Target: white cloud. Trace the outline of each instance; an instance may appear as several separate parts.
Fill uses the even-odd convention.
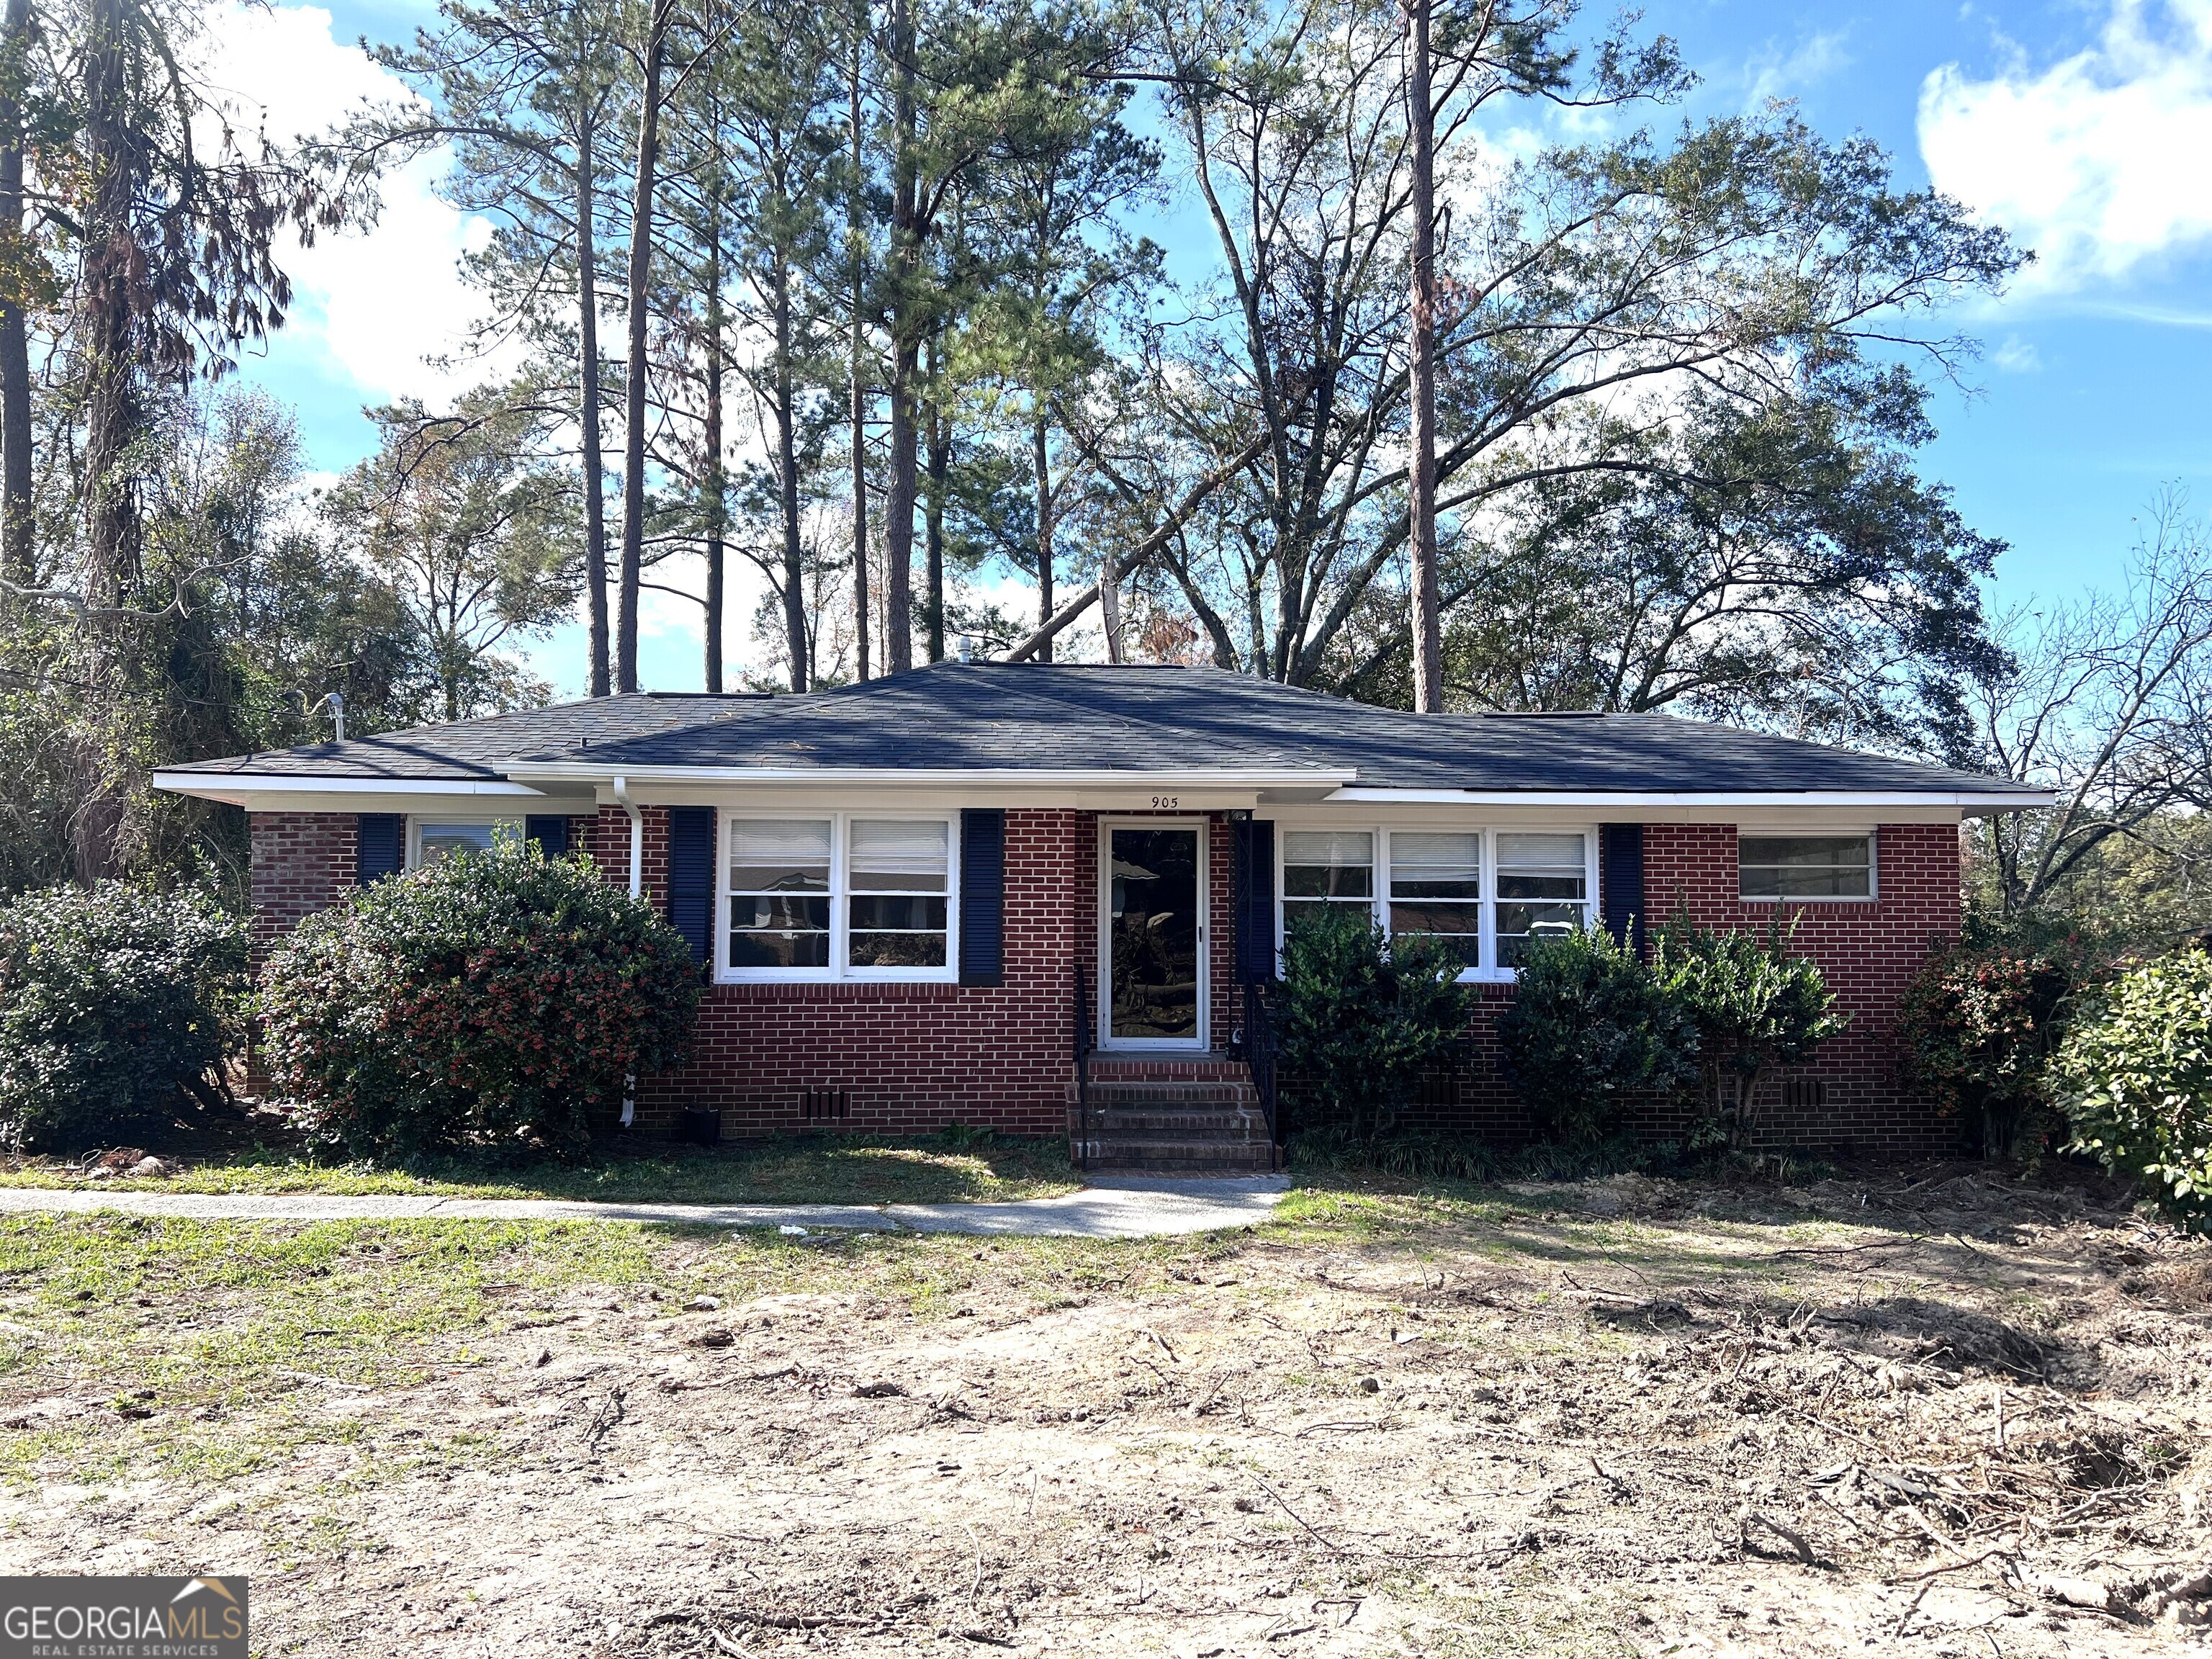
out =
[[[1755,107],[1774,99],[1784,99],[1826,79],[1852,62],[1845,46],[1845,30],[1816,32],[1785,53],[1771,45],[1753,56],[1747,66],[1750,76],[1749,101]]]
[[[439,198],[434,185],[449,163],[441,152],[419,159],[384,180],[379,222],[367,234],[324,234],[313,247],[294,250],[284,261],[295,289],[295,308],[287,331],[313,346],[324,371],[368,401],[414,394],[434,401],[452,395],[489,373],[487,366],[465,363],[448,371],[425,361],[460,349],[477,301],[460,279],[456,262],[487,240],[490,227]],[[209,84],[232,101],[232,119],[244,131],[258,127],[280,142],[320,132],[365,101],[382,103],[410,96],[404,84],[333,35],[331,13],[317,6],[255,6],[222,0],[209,9],[201,62]]]
[[[1923,83],[1917,117],[1920,149],[1935,185],[2013,232],[2039,258],[2018,283],[2021,292],[2061,293],[2120,281],[2212,239],[2212,0],[2170,0],[2161,9],[2141,0],[2118,0],[2095,46],[2037,72],[2020,56],[1991,79],[1972,80],[1955,64],[1939,68]]]
[[[1990,361],[2000,371],[2016,374],[2039,373],[2042,367],[2038,349],[2033,343],[2022,340],[2018,335],[2008,335],[1991,355]]]

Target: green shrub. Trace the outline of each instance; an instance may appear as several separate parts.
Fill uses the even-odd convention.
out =
[[[189,1105],[212,1107],[228,1100],[222,1073],[248,978],[249,939],[244,922],[199,892],[157,893],[109,881],[91,887],[62,886],[27,892],[0,909],[0,1140],[13,1147],[77,1151],[128,1125]]]
[[[1643,1091],[1672,1091],[1695,1075],[1698,1031],[1686,1012],[1665,994],[1654,973],[1633,951],[1601,928],[1530,940],[1522,958],[1514,997],[1499,1021],[1498,1041],[1503,1067],[1542,1127],[1553,1139],[1577,1145],[1595,1142],[1618,1128],[1628,1097]]]
[[[1960,941],[1924,963],[1904,995],[1897,1032],[1906,1078],[1928,1091],[1944,1114],[1959,1117],[1977,1137],[1985,1158],[2007,1157],[2048,1104],[2048,1068],[2060,1030],[2059,1012],[2076,979],[2080,954],[2069,941],[2047,944],[1976,938]]]
[[[269,1070],[279,1091],[296,1103],[312,1134],[361,1157],[403,1155],[464,1146],[538,1146],[559,1157],[575,1157],[588,1148],[592,1113],[617,1097],[626,1073],[642,1075],[681,1063],[702,991],[702,975],[682,938],[654,911],[602,879],[586,859],[546,860],[533,846],[507,844],[488,854],[456,855],[404,878],[362,888],[344,904],[303,922],[265,967],[263,998]]]
[[[1468,998],[1456,981],[1464,961],[1445,939],[1413,934],[1389,939],[1364,910],[1325,905],[1319,915],[1299,919],[1288,932],[1280,994],[1281,1062],[1322,1120],[1365,1138],[1388,1126],[1412,1098],[1422,1073],[1449,1062],[1464,1048],[1470,1011]]]
[[[1723,1133],[1731,1151],[1749,1146],[1759,1128],[1761,1084],[1772,1067],[1804,1063],[1821,1042],[1845,1028],[1819,968],[1809,960],[1788,954],[1778,921],[1764,940],[1757,933],[1708,931],[1685,916],[1671,922],[1655,937],[1651,965],[1662,991],[1692,1020],[1697,1033],[1698,1109]]]
[[[2199,948],[2159,959],[2119,976],[2075,1014],[2053,1060],[2051,1083],[2072,1128],[2069,1151],[2093,1155],[2108,1170],[2140,1177],[2171,1211],[2202,1222],[2212,1217],[2212,957]]]

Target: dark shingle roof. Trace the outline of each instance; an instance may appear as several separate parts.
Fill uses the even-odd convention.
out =
[[[725,695],[638,693],[448,723],[427,725],[369,737],[162,768],[163,772],[395,779],[496,779],[504,767],[526,756],[544,757],[574,754],[580,747],[702,725],[769,700],[763,694]]]
[[[828,692],[758,699],[644,695],[174,769],[289,775],[479,777],[562,763],[605,769],[683,768],[1152,772],[1180,770],[1356,771],[1360,787],[1500,792],[1742,793],[1820,792],[2037,793],[2030,788],[1972,774],[1660,714],[1416,716],[1216,670],[1159,666],[947,663]]]

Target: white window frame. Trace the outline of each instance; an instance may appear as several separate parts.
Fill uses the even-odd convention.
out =
[[[1881,855],[1879,826],[1848,825],[1808,829],[1800,826],[1784,827],[1744,823],[1736,826],[1738,889],[1736,901],[1743,904],[1832,905],[1860,905],[1877,902],[1881,896]],[[1863,895],[1747,895],[1742,892],[1741,842],[1745,838],[1794,839],[1838,839],[1863,836],[1869,844],[1868,892]]]
[[[960,816],[957,811],[932,811],[896,807],[830,810],[796,804],[787,806],[721,810],[718,822],[715,926],[714,938],[715,983],[957,983],[959,972],[961,868]],[[749,820],[826,820],[831,823],[830,921],[830,966],[824,968],[734,968],[727,964],[731,917],[730,853],[733,844],[732,826]],[[849,824],[854,820],[944,823],[947,832],[946,962],[944,967],[857,968],[847,966],[851,892],[849,883]]]
[[[527,836],[526,816],[519,813],[488,813],[477,811],[462,811],[448,813],[433,812],[407,815],[404,870],[411,872],[421,867],[421,831],[425,825],[489,825],[495,830],[503,825],[512,825],[518,840]]]
[[[1585,911],[1592,926],[1600,917],[1599,838],[1595,826],[1589,823],[1512,824],[1447,823],[1387,823],[1293,817],[1274,820],[1277,845],[1274,877],[1275,936],[1279,957],[1286,938],[1284,837],[1290,831],[1322,830],[1369,832],[1374,836],[1376,862],[1370,914],[1388,933],[1392,931],[1390,887],[1390,839],[1393,834],[1477,833],[1481,838],[1479,963],[1459,975],[1461,983],[1515,983],[1518,969],[1498,966],[1496,921],[1498,870],[1497,847],[1498,834],[1528,833],[1581,836],[1584,847]]]

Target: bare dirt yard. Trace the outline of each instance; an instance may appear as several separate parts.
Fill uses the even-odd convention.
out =
[[[1151,1244],[707,1233],[604,1224],[224,1224],[9,1216],[0,1225],[0,1560],[9,1572],[222,1570],[251,1574],[257,1650],[273,1655],[1172,1654],[1181,1656],[1863,1654],[2021,1656],[2183,1652],[2212,1630],[2212,1248],[2144,1218],[2108,1189],[1952,1169],[1832,1178],[1803,1188],[1646,1181],[1498,1190],[1332,1178],[1299,1191],[1261,1231]]]

